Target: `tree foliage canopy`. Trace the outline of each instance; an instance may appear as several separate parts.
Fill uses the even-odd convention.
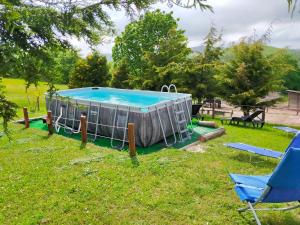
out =
[[[26,0],[16,0],[12,1],[4,0],[0,0],[0,58],[1,62],[10,62],[9,67],[1,67],[1,73],[4,74],[12,71],[11,67],[16,59],[14,55],[27,54],[37,58],[46,58],[42,55],[48,52],[44,49],[59,47],[67,48],[71,47],[71,37],[75,37],[79,39],[83,39],[91,45],[99,44],[103,37],[113,33],[113,23],[108,14],[108,10],[124,10],[130,15],[134,15],[136,11],[147,9],[152,4],[158,2],[158,0],[133,0],[129,1],[117,0]],[[211,7],[205,3],[205,0],[184,1],[172,0],[162,0],[170,5],[175,4],[184,7],[195,7],[199,6],[202,9],[211,9]],[[36,77],[30,77],[29,82],[33,81]]]
[[[286,50],[282,50],[281,52],[281,56],[284,62],[292,68],[283,79],[284,79],[284,87],[289,90],[295,90],[300,91],[300,68],[298,59],[296,58],[287,51]]]
[[[131,88],[130,82],[129,79],[128,62],[127,64],[126,60],[123,60],[117,64],[113,66],[112,71],[112,75],[111,84],[110,82],[111,87],[118,88],[128,89]]]
[[[116,10],[125,9],[128,14],[132,15],[137,10],[145,9],[157,1],[153,0],[133,0],[129,1],[113,0],[98,1],[92,0],[83,1],[77,0],[14,0],[15,1],[0,0],[0,43],[8,44],[14,47],[18,47],[24,50],[36,50],[45,45],[59,45],[70,46],[70,39],[65,37],[72,36],[85,39],[89,44],[98,44],[102,37],[112,31],[112,22],[108,14],[108,9],[112,9]],[[210,8],[203,0],[193,0],[191,6],[196,7],[198,4],[202,9]],[[185,6],[183,1],[169,1],[166,2]]]
[[[174,82],[179,88],[181,92],[191,93],[193,97],[199,101],[203,100],[205,98],[214,98],[217,94],[216,81],[214,76],[216,72],[216,67],[221,63],[220,59],[223,53],[223,50],[221,46],[221,35],[218,35],[215,27],[211,27],[211,28],[204,40],[204,51],[198,54],[194,55],[183,63],[181,69],[178,69],[178,74],[177,78]]]
[[[220,86],[219,89],[219,94],[226,100],[236,106],[242,106],[243,111],[248,114],[250,107],[248,106],[254,106],[258,104],[259,99],[266,96],[269,92],[281,90],[283,87],[283,77],[292,68],[284,62],[280,53],[279,54],[265,55],[263,51],[264,49],[264,44],[262,40],[255,40],[251,39],[243,39],[237,44],[233,45],[233,58],[224,64],[219,66],[218,73],[216,77]]]
[[[191,51],[187,46],[187,40],[184,35],[184,31],[178,29],[177,20],[173,18],[172,13],[165,13],[157,10],[152,12],[148,12],[138,20],[133,22],[126,26],[125,30],[121,35],[116,38],[113,50],[113,59],[116,64],[125,59],[128,64],[128,68],[132,84],[138,88],[157,90],[162,84],[171,82],[171,78],[165,73],[161,73],[160,68],[165,68],[168,64],[178,62],[185,58]]]
[[[183,76],[177,72],[180,71],[181,65],[185,63],[189,54],[191,53],[191,49],[187,47],[187,38],[184,36],[183,31],[174,29],[169,30],[167,38],[160,41],[158,45],[159,50],[153,52],[147,51],[144,53],[143,60],[147,61],[147,65],[142,78],[142,82],[141,89],[159,90],[163,84],[167,84],[174,83],[177,77],[178,76]],[[178,67],[178,70],[174,69]]]
[[[69,86],[70,88],[89,87],[97,86],[104,87],[108,85],[110,79],[110,75],[108,69],[107,61],[106,57],[96,52],[94,52],[94,53],[87,56],[86,59],[79,59],[76,64],[75,67],[74,71],[71,76]]]

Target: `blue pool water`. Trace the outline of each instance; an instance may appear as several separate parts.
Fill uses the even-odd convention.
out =
[[[164,93],[152,91],[130,90],[119,89],[111,88],[100,88],[96,89],[92,88],[83,88],[79,89],[73,89],[61,91],[58,92],[59,95],[65,97],[69,97],[74,99],[90,101],[105,103],[113,104],[130,106],[143,108],[147,107],[166,101],[175,100],[184,97],[189,96],[188,94],[174,93]]]

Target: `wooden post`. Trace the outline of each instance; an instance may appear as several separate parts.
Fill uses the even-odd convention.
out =
[[[47,114],[47,123],[49,135],[52,135],[53,133],[52,117],[52,112],[50,111],[48,111]]]
[[[202,126],[207,127],[217,128],[219,126],[215,123],[217,122],[211,121],[200,121],[199,120],[198,125]]]
[[[25,128],[29,128],[30,124],[29,126],[29,120],[28,111],[27,107],[24,107],[23,110],[24,118]]]
[[[40,111],[40,104],[39,95],[37,98],[37,110]]]
[[[82,143],[85,144],[87,143],[87,123],[86,116],[81,115],[80,119],[81,125],[81,133]]]
[[[212,117],[214,120],[215,116],[215,99],[213,99],[212,110]]]
[[[265,121],[266,108],[267,107],[263,106],[262,120],[264,123]]]
[[[129,153],[130,157],[135,157],[136,155],[136,151],[135,136],[135,132],[134,123],[128,123],[128,133],[129,149]]]

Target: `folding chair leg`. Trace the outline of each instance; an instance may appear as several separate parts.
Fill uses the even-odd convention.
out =
[[[257,224],[257,225],[261,225],[261,223],[256,213],[254,208],[250,202],[248,202],[249,210],[252,212]]]
[[[257,224],[257,225],[261,225],[261,223],[256,213],[256,211],[287,211],[295,209],[300,208],[300,204],[295,205],[293,206],[282,208],[258,208],[254,209],[254,206],[258,203],[256,202],[253,204],[252,204],[249,202],[247,202],[248,206],[243,208],[241,208],[237,211],[241,213],[242,212],[249,211],[247,210],[251,211]]]

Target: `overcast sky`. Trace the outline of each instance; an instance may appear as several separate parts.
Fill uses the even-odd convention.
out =
[[[153,10],[159,8],[164,11],[173,11],[174,17],[179,18],[179,27],[184,30],[189,42],[190,47],[201,45],[205,36],[209,30],[212,23],[216,26],[218,30],[222,30],[224,44],[227,45],[238,40],[242,37],[252,35],[254,32],[258,35],[263,34],[272,23],[273,30],[270,45],[278,47],[286,47],[300,49],[300,12],[295,12],[292,18],[289,12],[286,0],[210,0],[209,4],[213,7],[214,13],[207,11],[202,11],[199,9],[187,9],[176,7],[167,8],[166,4],[157,4],[152,7]],[[110,16],[115,24],[118,33],[123,32],[125,25],[131,21],[129,19],[122,10],[117,12],[110,12]],[[98,46],[98,50],[105,54],[111,54],[111,49],[113,45],[114,37],[111,37],[102,44]],[[88,46],[82,41],[73,40],[74,46],[81,50],[82,56],[90,52]]]

